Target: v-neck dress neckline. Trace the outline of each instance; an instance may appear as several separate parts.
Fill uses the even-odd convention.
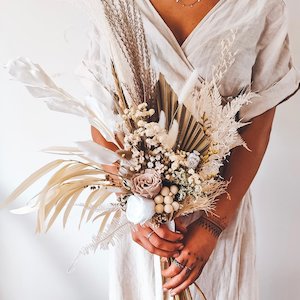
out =
[[[213,15],[218,9],[226,0],[220,0],[209,11],[198,23],[190,33],[185,39],[182,44],[180,44],[175,36],[175,35],[166,22],[159,13],[151,2],[150,0],[145,1],[150,9],[156,17],[157,19],[165,28],[169,34],[169,35],[176,45],[177,48],[182,52],[184,52],[184,49],[188,43],[192,40],[192,38],[199,28],[205,23],[207,19]]]

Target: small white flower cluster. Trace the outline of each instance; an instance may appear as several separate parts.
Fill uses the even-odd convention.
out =
[[[163,159],[167,150],[163,146],[163,141],[167,134],[164,128],[161,128],[159,124],[155,122],[147,122],[147,119],[153,115],[154,111],[153,109],[147,110],[147,104],[143,103],[133,110],[133,108],[125,110],[124,120],[133,123],[135,127],[133,131],[125,136],[124,141],[124,148],[132,152],[132,158],[130,161],[130,171],[134,172],[138,172],[147,168],[150,169],[154,169],[161,174],[166,170],[166,165]]]
[[[124,110],[123,120],[131,120],[135,123],[137,124],[140,120],[144,120],[149,117],[150,117],[155,113],[154,109],[151,109],[147,110],[147,103],[144,103],[140,104],[136,107],[132,106],[131,108],[127,109]]]

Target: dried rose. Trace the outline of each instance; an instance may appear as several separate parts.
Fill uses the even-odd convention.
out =
[[[145,173],[135,175],[132,179],[132,192],[137,194],[143,197],[152,199],[157,195],[158,195],[162,187],[162,181],[161,177],[159,173],[153,169],[147,169],[146,168]]]

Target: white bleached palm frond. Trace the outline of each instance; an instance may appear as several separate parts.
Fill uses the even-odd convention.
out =
[[[87,222],[97,213],[105,200],[113,193],[124,193],[124,188],[113,183],[110,177],[106,176],[111,174],[104,170],[98,163],[95,165],[93,159],[86,158],[86,161],[78,161],[73,159],[65,160],[62,159],[51,162],[38,170],[30,176],[13,191],[9,197],[1,204],[1,207],[6,206],[17,198],[28,188],[45,175],[49,175],[51,171],[55,170],[41,191],[35,197],[35,202],[31,201],[30,206],[14,211],[16,213],[22,214],[30,211],[37,210],[37,223],[36,232],[48,231],[59,215],[63,213],[63,225],[65,226],[71,211],[78,201],[79,198],[83,192],[89,191],[90,196],[86,197],[85,204],[83,208],[82,220],[87,209],[89,210],[87,217]],[[82,158],[85,158],[80,152],[81,150],[70,148],[72,149],[66,149],[65,154],[75,154]],[[87,143],[82,143],[82,152],[89,151]],[[115,161],[118,155],[111,151],[115,155],[111,160]],[[62,151],[58,146],[53,150]],[[95,152],[98,152],[98,147]],[[118,174],[112,174],[118,176]],[[88,189],[90,187],[93,189]]]
[[[16,59],[8,62],[5,67],[14,78],[24,84],[28,91],[36,98],[44,100],[49,108],[53,110],[77,115],[85,118],[89,120],[90,124],[99,130],[107,140],[112,142],[118,145],[115,139],[113,132],[114,128],[108,128],[113,125],[108,122],[107,124],[102,121],[101,114],[101,109],[97,108],[95,101],[91,101],[88,97],[86,101],[77,99],[62,88],[58,87],[48,74],[37,64],[33,63],[30,59],[22,57]],[[111,118],[114,118],[111,112]]]
[[[77,143],[78,147],[70,147],[56,146],[44,148],[40,151],[51,154],[70,156],[77,156],[81,158],[85,161],[88,161],[96,166],[99,166],[101,169],[101,164],[112,164],[121,158],[124,162],[124,158],[122,158],[113,151],[98,144],[93,141],[81,141]]]
[[[63,216],[63,225],[65,226],[71,211],[82,193],[86,191],[88,187],[96,187],[100,185],[102,186],[98,190],[97,198],[93,204],[98,203],[95,206],[99,207],[103,202],[111,193],[105,189],[105,185],[109,185],[105,176],[105,172],[97,167],[91,165],[73,161],[66,161],[62,168],[59,169],[48,181],[43,189],[39,194],[37,198],[36,205],[38,208],[38,219],[36,231],[41,233],[46,228],[47,232],[61,213],[62,215],[62,210],[65,209]]]
[[[83,155],[93,161],[99,164],[110,165],[114,163],[119,160],[120,160],[120,156],[115,152],[94,142],[95,141],[79,141],[81,142],[76,142],[77,146],[81,150]]]
[[[106,126],[113,131],[116,125],[120,120],[120,116],[115,114],[114,115],[115,100],[114,102],[115,94],[115,85],[114,78],[111,71],[110,65],[112,59],[108,42],[106,41],[104,33],[93,24],[91,29],[89,32],[89,42],[90,44],[80,65],[75,72],[79,77],[82,84],[86,89],[90,96],[85,98],[92,110],[97,112],[101,120],[106,120]]]

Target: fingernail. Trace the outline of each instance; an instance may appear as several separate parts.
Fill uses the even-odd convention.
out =
[[[161,262],[168,262],[168,259],[166,257],[162,257],[161,260]]]
[[[176,258],[181,254],[178,252],[174,254],[173,257]]]
[[[181,236],[183,239],[183,233],[184,232],[180,231],[176,230],[178,231],[174,231]]]
[[[184,247],[184,245],[181,245],[179,248],[179,250],[182,250]]]
[[[176,293],[175,292],[171,292],[170,294],[172,297],[176,295]]]

